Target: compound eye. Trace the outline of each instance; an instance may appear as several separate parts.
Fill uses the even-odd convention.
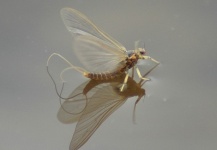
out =
[[[140,51],[141,56],[142,55],[145,55],[145,51]]]

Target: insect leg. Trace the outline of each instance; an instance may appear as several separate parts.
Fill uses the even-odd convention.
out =
[[[133,65],[132,70],[132,76],[131,76],[133,80],[134,76],[134,72],[135,68]]]
[[[160,63],[158,61],[154,59],[149,56],[143,56],[143,59],[149,59],[158,64]]]
[[[125,87],[128,80],[129,75],[128,72],[127,72],[123,83],[120,89],[121,93],[123,91],[124,87],[124,85]]]
[[[150,79],[142,77],[142,76],[138,67],[136,65],[136,70],[138,75],[140,79],[147,81],[151,80]]]
[[[140,95],[137,99],[134,105],[133,114],[133,123],[136,124],[136,113],[135,115],[136,111],[136,106],[137,104],[141,99],[144,95]]]

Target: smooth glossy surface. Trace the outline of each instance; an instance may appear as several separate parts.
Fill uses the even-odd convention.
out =
[[[217,148],[217,98],[217,71],[216,67],[217,61],[216,41],[217,37],[216,28],[217,2],[213,0],[199,0],[152,1],[126,1],[122,0],[98,1],[87,1],[81,0],[71,1],[67,0],[55,1],[12,0],[0,2],[0,72],[1,90],[0,120],[0,149],[15,150],[29,149],[33,150],[44,149],[57,150],[61,149],[68,150],[75,125],[71,124],[66,125],[59,122],[56,116],[59,108],[59,103],[51,81],[46,71],[46,61],[49,55],[54,52],[61,53],[77,66],[79,65],[71,50],[71,36],[64,27],[60,18],[59,12],[62,7],[72,7],[84,13],[107,33],[122,43],[128,49],[134,49],[133,41],[143,40],[148,51],[148,55],[152,56],[161,63],[149,76],[152,80],[144,85],[146,92],[145,99],[137,104],[136,115],[136,126],[132,121],[133,106],[136,98],[130,99],[104,122],[85,145],[81,148],[82,150],[111,149],[117,150],[121,149],[130,150],[134,149],[163,150],[212,150]],[[78,73],[72,72],[75,88],[86,80]]]

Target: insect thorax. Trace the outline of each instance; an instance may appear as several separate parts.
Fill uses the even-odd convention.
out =
[[[129,55],[130,56],[126,58],[126,70],[130,69],[136,65],[138,61],[139,57],[138,54],[134,53],[132,53]]]

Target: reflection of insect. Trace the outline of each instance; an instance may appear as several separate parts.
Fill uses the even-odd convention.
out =
[[[144,84],[142,82],[136,83],[130,76],[126,84],[126,89],[122,92],[119,91],[119,87],[125,78],[125,74],[122,75],[114,79],[100,81],[92,80],[86,82],[82,84],[74,90],[64,102],[61,107],[58,113],[58,117],[61,122],[68,123],[78,121],[77,125],[70,144],[70,150],[76,150],[80,148],[84,144],[85,144],[92,135],[103,122],[116,110],[125,103],[127,99],[131,97],[138,96],[137,101],[136,99],[135,105],[145,94],[145,90],[140,87]]]
[[[61,122],[66,123],[73,123],[78,121],[73,137],[70,144],[70,150],[76,150],[86,143],[93,134],[102,123],[116,110],[123,105],[126,100],[131,97],[136,96],[138,97],[135,103],[134,108],[135,113],[135,106],[139,101],[145,94],[145,90],[141,88],[144,82],[143,78],[137,84],[130,76],[126,82],[125,89],[120,93],[119,88],[122,84],[126,77],[126,73],[123,73],[116,77],[116,78],[104,80],[91,80],[87,81],[79,86],[66,98],[62,97],[62,92],[64,88],[65,83],[64,82],[60,93],[58,92],[57,87],[55,81],[47,68],[48,73],[55,85],[55,88],[60,100],[64,100],[63,105],[62,103],[58,113],[58,118]],[[155,68],[158,64],[154,63],[150,63],[152,64],[147,65],[145,74],[143,75],[144,77]]]
[[[62,56],[60,54],[54,53],[49,57],[47,63],[47,67],[49,61],[52,56],[56,55],[60,57],[64,60],[70,65],[69,69],[75,69],[80,72],[86,77],[97,80],[112,79],[120,75],[121,74],[126,73],[126,77],[120,90],[123,91],[124,86],[127,82],[128,78],[128,70],[134,67],[139,59],[149,59],[157,63],[159,63],[150,57],[145,55],[145,49],[143,48],[136,47],[136,49],[127,51],[124,46],[104,32],[99,28],[84,15],[78,11],[70,8],[63,8],[61,11],[61,16],[65,25],[69,32],[73,34],[74,40],[74,50],[76,54],[83,64],[87,70],[73,65]],[[149,80],[142,77],[138,67],[135,68],[139,77],[144,80]]]

